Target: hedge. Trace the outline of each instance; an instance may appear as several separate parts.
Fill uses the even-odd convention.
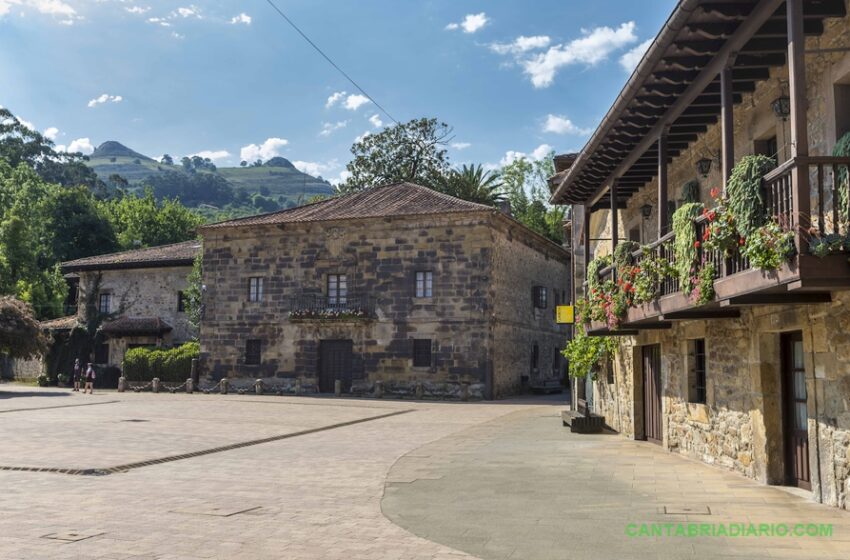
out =
[[[191,376],[191,360],[199,357],[200,351],[198,342],[191,342],[175,348],[164,350],[139,347],[128,350],[125,355],[123,365],[123,375],[129,381],[146,382],[158,377],[162,382],[183,382]]]

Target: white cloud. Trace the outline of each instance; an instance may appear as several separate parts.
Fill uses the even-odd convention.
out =
[[[609,27],[602,27],[591,30],[583,30],[583,36],[568,43],[552,46],[544,53],[540,53],[522,62],[525,73],[529,75],[534,88],[541,88],[548,87],[554,80],[556,74],[562,67],[577,64],[591,66],[607,59],[611,53],[635,42],[637,38],[634,32],[636,26],[634,22],[622,23],[616,30]]]
[[[250,25],[252,22],[252,17],[243,12],[238,15],[233,17],[230,21],[230,24],[239,24]]]
[[[467,14],[460,23],[450,23],[444,28],[447,30],[453,30],[462,29],[464,33],[468,33],[469,34],[474,33],[486,25],[489,21],[485,13],[482,12],[477,14]]]
[[[493,43],[488,46],[492,51],[502,55],[506,55],[510,54],[517,55],[533,50],[547,47],[550,43],[550,37],[543,35],[539,36],[520,36],[510,43]]]
[[[553,147],[545,143],[540,145],[529,154],[523,152],[512,150],[507,151],[497,166],[491,164],[484,166],[493,169],[499,167],[503,167],[510,164],[519,159],[530,159],[536,161],[538,161],[548,156],[548,155],[553,149]]]
[[[153,24],[157,24],[164,27],[169,27],[172,25],[164,18],[156,17],[152,17],[147,20],[148,22]]]
[[[354,143],[358,143],[362,141],[371,134],[371,132],[367,130],[360,135],[358,136],[354,139]]]
[[[177,32],[176,31],[171,33],[171,36],[176,39],[180,40],[185,39],[185,35]]]
[[[252,144],[242,147],[240,151],[240,159],[251,162],[258,159],[267,160],[280,155],[280,149],[290,143],[285,139],[273,137],[269,138],[260,145]]]
[[[532,151],[531,155],[532,159],[537,160],[541,160],[545,158],[549,153],[553,151],[553,147],[547,144],[541,144],[536,149]]]
[[[346,93],[345,91],[339,91],[341,92],[336,92],[331,95],[327,99],[325,106],[326,108],[330,108],[338,103],[345,97]]]
[[[59,129],[55,127],[49,127],[43,131],[43,136],[48,139],[53,141],[58,137]]]
[[[90,154],[95,150],[89,138],[85,137],[83,138],[75,139],[69,144],[67,148],[67,152],[72,153],[80,152],[86,155]]]
[[[377,113],[375,114],[374,114],[368,119],[371,124],[376,128],[380,128],[384,125],[379,115]]]
[[[225,159],[231,156],[229,152],[225,150],[217,150],[213,151],[209,150],[205,150],[192,154],[190,154],[189,157],[197,156],[203,158],[208,158],[213,161],[217,161]]]
[[[328,136],[337,130],[346,127],[349,121],[340,121],[333,123],[327,122],[323,123],[322,129],[319,134],[322,136]]]
[[[351,172],[344,170],[339,173],[338,177],[329,179],[330,182],[334,185],[338,185],[345,182],[351,176]]]
[[[577,126],[569,119],[563,116],[551,114],[548,114],[543,128],[544,132],[558,134],[565,134],[586,135],[593,131],[592,130],[581,128]]]
[[[185,18],[194,17],[202,20],[202,16],[198,7],[194,5],[190,5],[189,7],[179,7],[173,15],[178,16]]]
[[[351,94],[345,99],[344,107],[349,110],[356,111],[360,107],[366,104],[371,102],[366,96],[358,94]]]
[[[0,17],[9,13],[13,7],[28,8],[33,9],[41,14],[53,16],[60,19],[59,23],[66,25],[72,25],[75,21],[83,19],[70,4],[62,0],[0,0]]]
[[[464,150],[470,147],[471,147],[471,143],[467,142],[455,142],[450,144],[451,147],[457,150]]]
[[[112,95],[104,93],[96,98],[90,100],[87,105],[90,108],[96,107],[97,105],[107,103],[120,103],[124,98],[120,95]]]
[[[292,161],[293,164],[298,170],[313,176],[327,175],[340,167],[338,160],[334,159],[326,163],[303,161]]]
[[[151,7],[133,6],[125,7],[125,10],[129,13],[139,15],[143,14],[149,11]]]
[[[621,56],[620,63],[624,69],[631,73],[637,66],[652,43],[654,39],[648,39]]]

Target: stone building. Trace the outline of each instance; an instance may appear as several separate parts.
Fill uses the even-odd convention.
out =
[[[91,359],[98,365],[120,367],[127,349],[141,346],[152,347],[171,347],[195,339],[197,334],[189,322],[185,311],[183,293],[195,259],[201,250],[200,240],[84,258],[61,264],[62,273],[76,279],[77,304],[76,315],[78,321],[85,322],[89,319],[85,314],[95,312],[103,317],[99,330],[102,335]],[[61,326],[69,329],[66,320]]]
[[[303,389],[331,392],[339,379],[345,392],[373,391],[378,380],[388,393],[413,394],[419,388],[425,395],[499,397],[565,374],[559,351],[565,343],[565,331],[555,323],[554,306],[566,300],[569,253],[494,208],[463,201],[417,185],[401,183],[368,190],[270,214],[203,226],[205,309],[200,331],[202,370],[214,380],[226,377],[248,384],[258,377],[283,390],[291,390],[298,379]]]
[[[797,253],[772,272],[761,271],[739,255],[727,258],[699,247],[696,262],[714,266],[713,297],[707,302],[683,291],[680,282],[667,275],[656,300],[629,308],[618,328],[595,322],[585,327],[591,336],[616,336],[618,349],[609,363],[602,365],[586,392],[594,410],[625,437],[648,440],[675,452],[742,473],[767,484],[788,485],[810,489],[815,500],[847,509],[850,498],[850,278],[847,253],[817,258],[810,249],[810,241],[832,234],[842,240],[850,233],[839,204],[842,175],[850,159],[832,155],[837,141],[850,130],[850,25],[845,2],[741,1],[718,4],[681,0],[604,119],[578,157],[556,168],[554,202],[573,205],[576,292],[581,299],[589,261],[630,239],[646,246],[632,256],[639,264],[647,253],[675,262],[670,213],[684,202],[683,184],[691,182],[689,194],[712,208],[711,189],[723,190],[734,162],[751,153],[774,157],[779,167],[763,177],[761,192],[771,216],[791,232]],[[707,227],[705,218],[696,218],[692,226],[698,241]],[[610,266],[598,272],[602,281],[617,274]]]

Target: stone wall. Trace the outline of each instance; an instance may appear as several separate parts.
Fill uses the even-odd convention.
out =
[[[322,340],[352,340],[351,391],[372,391],[378,380],[389,394],[413,394],[420,383],[426,394],[461,394],[464,383],[470,396],[483,396],[496,375],[499,389],[492,394],[502,396],[519,390],[519,377],[528,371],[530,340],[540,338],[541,363],[551,363],[551,353],[563,343],[564,335],[554,326],[552,305],[537,316],[531,313],[531,286],[542,280],[552,290],[567,280],[566,251],[527,232],[518,224],[492,212],[473,214],[395,218],[209,230],[205,236],[204,257],[206,311],[201,330],[201,355],[203,370],[210,377],[301,379],[304,385],[317,386]],[[294,298],[325,295],[328,274],[346,274],[349,298],[369,298],[375,304],[375,317],[334,322],[289,320]],[[413,367],[413,339],[432,340],[432,366]],[[415,298],[415,272],[433,270],[433,298]],[[246,340],[261,339],[262,357],[260,366],[245,364]],[[264,300],[259,303],[247,302],[248,281],[252,276],[263,277]],[[513,312],[517,292],[521,294],[522,314]],[[519,359],[508,354],[519,347],[523,353]],[[506,352],[494,353],[494,343]],[[517,264],[527,260],[527,269]]]
[[[494,326],[493,334],[494,396],[516,394],[529,385],[551,379],[562,380],[566,370],[566,362],[561,354],[569,335],[568,327],[556,325],[555,316],[555,305],[568,303],[571,298],[567,283],[570,272],[568,254],[556,245],[531,239],[520,227],[504,222],[500,225],[494,224],[494,250],[491,287]],[[545,309],[535,308],[531,293],[535,286],[547,287],[548,301]],[[538,348],[537,369],[532,368],[532,356],[534,344]]]
[[[40,359],[36,359],[24,360],[11,358],[5,355],[0,354],[0,379],[9,380],[16,380],[33,379],[39,376],[44,370],[44,362]]]

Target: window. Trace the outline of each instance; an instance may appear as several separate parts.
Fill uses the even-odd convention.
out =
[[[433,271],[416,271],[415,289],[417,298],[429,298],[433,297]]]
[[[179,312],[185,312],[185,295],[183,291],[178,291],[178,295],[177,310]]]
[[[531,367],[532,373],[537,373],[539,366],[539,346],[536,342],[532,345],[531,360]]]
[[[261,362],[261,340],[257,339],[250,339],[246,341],[245,360],[245,365],[259,365]]]
[[[258,302],[262,301],[263,297],[263,278],[259,277],[249,277],[248,294],[249,302]]]
[[[543,309],[547,308],[548,304],[548,288],[541,286],[535,286],[533,289],[533,300],[535,308]]]
[[[432,363],[432,343],[430,339],[413,339],[413,367],[431,367]]]
[[[633,228],[629,229],[628,234],[628,240],[634,242],[641,243],[641,230],[640,226]]]
[[[754,150],[756,154],[776,158],[778,157],[778,143],[776,135],[762,140],[756,140],[754,143]]]
[[[101,293],[99,297],[99,309],[100,313],[105,314],[110,313],[111,309],[111,294],[107,293]]]
[[[343,274],[334,274],[328,275],[327,282],[327,287],[328,305],[345,305],[347,302],[347,276]]]
[[[95,350],[94,359],[94,363],[99,364],[109,364],[109,343],[103,343],[96,345]]]
[[[845,133],[850,132],[850,84],[844,83],[836,83],[834,87],[835,118],[836,134],[836,141],[840,139]],[[846,82],[847,78],[841,81]]]
[[[690,403],[706,404],[706,362],[705,339],[696,339],[689,341],[688,364],[689,362],[688,387],[688,399]]]

